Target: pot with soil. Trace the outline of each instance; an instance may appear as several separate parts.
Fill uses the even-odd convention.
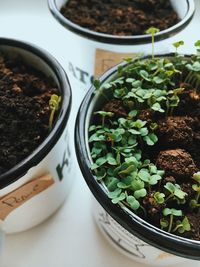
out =
[[[71,104],[71,89],[66,75],[64,71],[57,61],[48,53],[30,44],[15,40],[0,38],[0,45],[0,146],[1,150],[0,161],[0,216],[1,228],[7,233],[11,233],[25,230],[38,224],[55,212],[64,200],[69,190],[71,182],[70,172],[71,168],[71,161],[67,125]]]
[[[76,132],[75,137],[77,157],[84,177],[91,191],[99,203],[95,204],[94,214],[96,221],[103,233],[114,246],[130,257],[140,262],[156,265],[166,265],[173,264],[186,258],[200,260],[199,198],[200,170],[199,146],[200,122],[200,55],[184,56],[177,54],[178,47],[184,43],[181,41],[174,44],[177,53],[134,59],[128,63],[122,64],[108,71],[100,80],[95,80],[94,85],[86,95],[80,108],[76,123]],[[195,44],[199,54],[200,41]]]
[[[183,30],[189,23],[193,16],[195,8],[193,0],[181,0],[181,6],[179,0],[153,0],[137,1],[139,0],[130,1],[126,0],[122,1],[117,0],[113,1],[111,0],[102,2],[98,0],[48,0],[50,10],[55,18],[67,29],[66,34],[66,41],[64,35],[62,42],[66,42],[66,60],[68,65],[69,77],[75,88],[80,89],[78,93],[80,97],[85,94],[86,90],[90,86],[94,76],[97,77],[111,67],[121,62],[123,58],[132,57],[137,54],[142,53],[146,54],[151,52],[151,34],[146,34],[146,30],[153,27],[161,30],[155,34],[155,46],[158,53],[169,51],[169,46],[172,42],[172,36]]]

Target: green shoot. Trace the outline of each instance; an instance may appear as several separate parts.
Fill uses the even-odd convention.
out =
[[[155,38],[155,34],[159,32],[160,30],[159,29],[154,27],[149,27],[151,28],[147,29],[145,33],[147,34],[151,34],[152,38],[152,59],[154,59],[154,48]]]
[[[170,182],[168,182],[164,187],[169,193],[165,200],[166,201],[171,200],[169,199],[173,199],[184,200],[184,199],[187,194],[186,192],[185,194],[185,192],[181,190],[180,186],[178,184],[174,184]]]
[[[180,40],[182,41],[180,41],[173,43],[174,48],[175,46],[176,52],[176,57],[178,54],[178,49],[179,47],[184,45],[184,41]]]
[[[154,198],[158,204],[163,204],[165,201],[165,194],[163,193],[157,192],[154,194]]]
[[[185,218],[181,221],[179,220],[176,221],[176,225],[174,229],[173,228],[172,232],[176,232],[177,231],[181,234],[182,234],[187,231],[190,231],[191,230],[191,226],[187,217],[183,217]]]
[[[110,112],[102,111],[97,111],[99,112],[94,112],[95,116],[97,114],[101,116],[102,118],[102,125],[103,127],[105,123],[105,119],[106,117],[110,118],[114,116],[114,113]]]
[[[93,81],[93,84],[96,90],[99,90],[101,85],[100,80],[97,79]]]
[[[59,108],[60,103],[61,99],[61,97],[55,94],[51,95],[51,97],[49,101],[49,107],[51,111],[49,119],[49,130],[53,129],[52,128],[53,123],[54,119],[55,113]]]
[[[173,208],[169,209],[171,208],[165,208],[163,211],[163,215],[166,216],[170,216],[168,230],[168,232],[171,232],[173,224],[174,216],[181,217],[183,216],[181,215],[183,215],[181,210],[178,210]]]
[[[193,174],[192,180],[193,179],[197,182],[198,182],[199,185],[200,183],[200,171],[198,172]]]

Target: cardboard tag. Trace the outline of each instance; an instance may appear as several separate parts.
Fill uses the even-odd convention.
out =
[[[41,192],[45,190],[53,184],[56,183],[51,175],[48,174],[33,180],[23,185],[19,188],[13,191],[0,199],[0,218],[1,220],[5,220],[8,215],[14,210],[23,204],[27,201],[35,196]]]
[[[95,69],[94,74],[95,72],[95,77],[97,78],[107,70],[112,67],[123,61],[124,58],[132,58],[137,56],[139,54],[133,53],[120,53],[104,50],[100,49],[96,49],[95,62]]]

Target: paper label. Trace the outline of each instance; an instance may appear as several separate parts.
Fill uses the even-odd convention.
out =
[[[161,253],[160,253],[156,259],[157,260],[162,260],[169,257],[174,257],[174,255],[164,252],[163,252]]]
[[[8,215],[14,210],[23,204],[27,201],[35,196],[45,190],[49,187],[55,182],[52,176],[48,174],[40,177],[29,182],[23,185],[19,188],[13,191],[0,199],[0,218],[1,220],[5,220]]]
[[[132,58],[137,56],[139,54],[133,53],[121,53],[104,50],[100,49],[96,49],[95,62],[95,72],[94,70],[95,76],[96,78],[100,76],[102,74],[107,70],[112,67],[123,61],[124,58]]]

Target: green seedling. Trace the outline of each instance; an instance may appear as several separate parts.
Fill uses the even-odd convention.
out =
[[[171,232],[173,225],[174,218],[175,216],[177,217],[181,217],[183,216],[182,211],[183,210],[178,210],[173,208],[169,209],[171,208],[166,208],[163,210],[163,214],[165,217],[170,216],[169,220],[168,231],[169,232]]]
[[[184,45],[184,41],[180,40],[182,41],[180,41],[173,43],[174,48],[175,46],[176,52],[176,57],[178,54],[178,49],[179,47]]]
[[[196,178],[192,178],[199,183],[197,184],[193,184],[192,187],[193,191],[194,189],[195,195],[195,199],[191,199],[190,202],[190,206],[192,209],[199,208],[198,211],[199,214],[200,212],[200,206],[199,202],[200,192],[199,174],[197,173],[192,176]]]
[[[163,204],[165,201],[165,194],[163,193],[158,192],[154,193],[154,198],[157,204],[158,203],[159,204]]]
[[[183,217],[185,218],[181,221],[182,220],[177,220],[176,223],[176,225],[172,231],[173,232],[179,231],[177,232],[181,234],[182,234],[186,232],[191,230],[191,226],[187,217]]]
[[[93,81],[93,84],[96,90],[99,90],[101,86],[101,84],[100,80],[96,79]]]
[[[200,183],[200,171],[198,172],[193,174],[192,179],[196,181],[196,183],[197,181],[199,185]]]
[[[159,29],[154,27],[150,27],[145,33],[147,34],[151,34],[152,40],[152,59],[154,59],[154,48],[155,38],[155,34],[159,32],[160,30]]]
[[[166,114],[168,115],[172,115],[175,107],[177,107],[180,101],[180,97],[178,96],[186,89],[181,87],[182,88],[177,88],[169,91],[168,94],[166,103],[167,109],[167,110]]]
[[[129,206],[135,211],[136,211],[140,208],[140,204],[138,200],[133,196],[127,196],[126,199]]]
[[[165,202],[169,201],[170,200],[184,200],[187,195],[187,193],[185,193],[185,192],[181,190],[180,186],[178,184],[174,184],[170,182],[167,182],[165,186],[164,184],[164,187],[167,191],[169,193],[165,200]]]
[[[51,95],[51,97],[49,101],[49,106],[51,113],[50,112],[49,123],[49,130],[53,129],[52,128],[53,123],[56,110],[57,111],[58,111],[61,100],[61,97],[55,94]]]
[[[185,82],[192,85],[195,90],[197,91],[200,86],[200,61],[198,60],[195,61],[191,63],[188,63],[186,66],[189,71],[188,75],[186,77],[184,82]]]
[[[101,116],[102,118],[102,126],[106,125],[105,124],[105,120],[107,116],[107,118],[112,118],[114,115],[114,113],[110,112],[102,111],[98,111],[93,113],[96,115],[97,115],[97,114]]]

